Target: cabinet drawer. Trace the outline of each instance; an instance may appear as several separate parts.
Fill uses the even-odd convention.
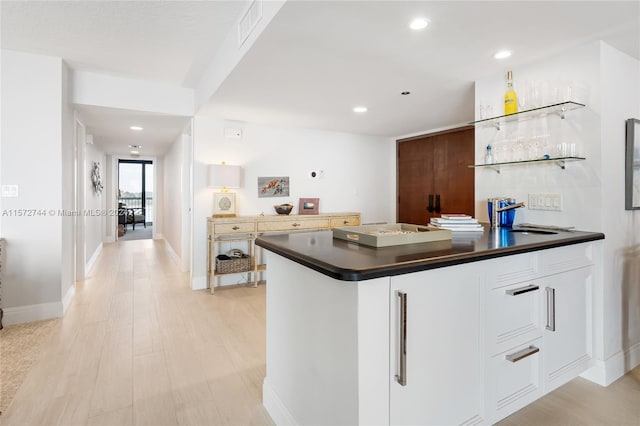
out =
[[[536,278],[539,274],[539,260],[538,253],[532,252],[507,257],[498,259],[493,259],[487,262],[487,271],[485,276],[487,281],[491,287],[498,287]]]
[[[542,396],[542,339],[540,338],[490,358],[488,369],[488,395],[490,419],[497,421],[511,414]]]
[[[489,354],[493,355],[542,336],[542,329],[540,317],[543,286],[539,280],[533,280],[489,290],[486,313],[487,323],[487,347]]]
[[[593,265],[593,244],[587,243],[556,248],[545,250],[541,252],[541,264],[544,269],[545,275],[549,275],[568,271],[587,266]]]
[[[239,223],[234,223],[214,224],[214,233],[219,234],[247,233],[251,233],[255,231],[255,222],[241,222]]]
[[[285,231],[311,229],[329,229],[329,219],[304,219],[302,220],[290,220],[284,221],[262,222],[258,223],[258,232],[281,231]]]
[[[332,228],[336,227],[351,226],[358,226],[360,225],[360,221],[358,216],[345,216],[347,217],[332,218],[330,223],[331,227]]]

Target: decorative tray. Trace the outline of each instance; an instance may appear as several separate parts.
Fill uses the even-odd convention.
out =
[[[427,226],[400,223],[396,224],[372,225],[366,225],[350,227],[333,228],[333,237],[340,239],[374,247],[380,247],[448,240],[452,238],[451,231]]]

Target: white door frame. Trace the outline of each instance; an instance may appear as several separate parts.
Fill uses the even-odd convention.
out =
[[[74,130],[74,174],[73,178],[74,202],[74,212],[77,213],[73,216],[74,244],[74,282],[85,279],[86,253],[85,228],[85,190],[87,182],[86,179],[86,148],[85,144],[86,138],[86,128],[76,114],[74,119],[75,123]]]
[[[191,254],[192,250],[193,199],[193,119],[192,117],[187,127],[189,131],[184,133],[182,137],[182,163],[181,168],[182,190],[182,212],[181,216],[182,220],[181,229],[181,268],[182,272],[190,271],[190,284],[192,280],[192,258]]]

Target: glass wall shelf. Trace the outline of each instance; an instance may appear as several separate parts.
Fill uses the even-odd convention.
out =
[[[586,105],[571,101],[567,101],[559,103],[523,111],[508,115],[505,115],[478,120],[468,123],[480,127],[494,127],[500,130],[502,124],[515,121],[523,121],[548,115],[557,115],[564,119],[566,112],[584,107]]]
[[[476,164],[467,166],[470,168],[488,168],[496,170],[499,174],[502,166],[516,165],[529,164],[542,164],[549,163],[557,165],[564,170],[567,162],[580,161],[587,159],[583,157],[557,157],[559,158],[538,159],[496,163],[490,164]]]

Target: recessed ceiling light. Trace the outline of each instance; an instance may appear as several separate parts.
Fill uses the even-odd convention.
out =
[[[367,111],[367,108],[363,106],[353,107],[353,111],[357,113],[363,113]]]
[[[410,95],[411,92],[407,91],[403,91],[402,93],[401,91],[401,95],[407,96],[405,95]]]
[[[511,52],[507,50],[503,50],[494,54],[494,58],[497,59],[503,59],[507,58],[511,56]]]
[[[138,149],[143,147],[140,145],[128,145],[129,147],[133,149]]]
[[[130,129],[135,131],[139,131],[143,130],[143,128],[139,126],[130,126]]]
[[[429,22],[427,19],[423,18],[417,18],[410,22],[410,28],[414,30],[420,30],[425,28],[428,26]]]

